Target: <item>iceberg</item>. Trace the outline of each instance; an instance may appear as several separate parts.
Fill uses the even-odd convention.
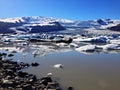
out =
[[[102,36],[98,36],[100,37],[95,37],[89,38],[85,37],[87,38],[81,38],[73,39],[73,41],[81,42],[85,42],[96,43],[107,43],[109,41],[108,37]]]
[[[82,46],[80,47],[75,49],[76,51],[81,52],[94,52],[96,48],[96,45],[84,45],[86,46]]]

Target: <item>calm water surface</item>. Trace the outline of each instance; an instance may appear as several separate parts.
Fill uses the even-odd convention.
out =
[[[70,86],[74,87],[74,90],[120,90],[120,53],[110,54],[105,53],[97,54],[82,54],[73,50],[67,52],[63,52],[57,53],[47,54],[44,56],[39,56],[35,58],[30,54],[26,54],[28,55],[25,57],[21,57],[21,53],[16,54],[14,58],[17,60],[25,61],[26,62],[30,63],[34,61],[39,63],[40,65],[37,67],[30,67],[24,70],[28,72],[36,75],[41,78],[43,76],[47,75],[47,73],[53,73],[53,77],[52,75],[53,80],[57,80],[63,88],[63,90],[67,90],[65,89]],[[64,68],[62,69],[57,69],[53,67],[53,65],[58,64],[60,64],[58,63],[63,64]]]

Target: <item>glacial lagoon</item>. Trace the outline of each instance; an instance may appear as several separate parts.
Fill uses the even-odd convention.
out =
[[[17,60],[19,62],[25,62],[29,63],[34,62],[38,62],[40,65],[36,67],[30,67],[23,70],[29,73],[34,74],[40,78],[47,75],[48,73],[52,73],[52,76],[50,77],[54,78],[52,79],[60,83],[60,86],[64,89],[62,90],[67,90],[68,87],[73,87],[74,89],[75,90],[119,90],[120,88],[120,65],[120,53],[115,51],[107,52],[103,52],[87,53],[81,53],[72,48],[62,48],[62,49],[52,52],[51,49],[49,53],[41,53],[38,55],[34,55],[28,50],[33,50],[31,49],[26,49],[29,51],[24,53],[23,54],[24,49],[20,49],[23,50],[23,51],[17,51],[17,53],[15,53],[13,57],[11,57],[9,58],[13,58],[13,60]],[[1,52],[5,52],[9,53],[9,51],[3,51],[7,49],[11,50],[18,50],[18,48],[11,46],[4,46],[6,47],[1,47]],[[52,67],[56,64],[62,64],[63,66],[63,68],[56,68]]]
[[[120,39],[120,35],[105,33],[109,35],[98,35],[93,37],[81,37],[80,35],[72,36],[71,37],[73,40],[73,42],[68,44],[64,43],[39,42],[35,43],[31,43],[25,42],[15,43],[7,42],[6,44],[0,45],[0,51],[3,52],[10,54],[8,53],[12,53],[15,55],[12,57],[4,57],[7,58],[12,59],[13,61],[30,63],[35,62],[39,63],[39,66],[35,67],[29,67],[22,70],[35,75],[39,78],[41,78],[49,74],[52,78],[55,81],[59,82],[63,90],[67,90],[68,87],[73,87],[73,90],[120,90]],[[56,68],[53,66],[57,64],[61,64],[63,68]],[[90,35],[92,34],[89,31]],[[96,43],[96,42],[100,42],[101,43]],[[70,36],[72,32],[73,31],[71,31]],[[99,33],[100,34],[101,30]],[[103,30],[102,33],[103,34]]]

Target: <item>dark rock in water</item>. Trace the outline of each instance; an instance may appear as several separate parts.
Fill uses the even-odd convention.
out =
[[[55,83],[57,82],[53,82],[51,78],[52,77],[44,77],[40,79],[36,79],[38,78],[36,76],[32,74],[27,74],[29,73],[22,71],[18,71],[26,67],[27,66],[28,68],[29,64],[21,62],[22,63],[18,63],[10,60],[1,59],[0,62],[0,90],[46,90],[44,89],[49,90],[51,88],[51,90],[61,90],[58,84]],[[35,65],[35,66],[39,64],[37,63],[32,64]],[[49,84],[52,83],[54,84]],[[49,89],[45,89],[48,88],[49,88]]]
[[[44,77],[40,79],[42,80],[46,80],[48,82],[52,82],[52,81],[51,77]]]
[[[42,78],[41,79],[41,83],[46,86],[48,85],[48,82],[52,82],[52,81],[51,77],[44,77]]]
[[[26,77],[24,76],[28,75],[28,73],[21,71],[19,71],[18,74],[18,76],[22,77]]]
[[[0,57],[2,57],[2,53],[0,53]]]
[[[68,89],[66,90],[73,90],[73,87],[68,87]]]
[[[13,54],[9,54],[8,57],[10,57],[15,56]]]
[[[29,78],[29,82],[31,82],[32,83],[37,81],[37,80],[36,76],[31,74],[30,76],[29,74],[27,78]]]
[[[38,66],[39,64],[36,62],[34,62],[30,65],[34,66]]]
[[[6,56],[7,54],[6,53],[2,53],[2,56]]]
[[[46,86],[48,85],[48,82],[45,80],[41,80],[41,83]]]
[[[20,64],[21,68],[29,67],[29,65],[30,64],[26,63],[21,62]]]
[[[47,90],[51,89],[56,90],[62,90],[59,86],[59,84],[55,82],[49,82],[46,88]]]

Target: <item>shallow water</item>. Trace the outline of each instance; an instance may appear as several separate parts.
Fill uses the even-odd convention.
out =
[[[47,54],[44,56],[40,56],[35,58],[31,55],[27,55],[26,57],[20,57],[20,54],[16,54],[15,59],[19,59],[24,61],[27,62],[32,62],[34,61],[39,63],[40,65],[37,67],[30,67],[24,70],[30,73],[32,73],[40,77],[47,75],[47,73],[53,73],[53,74],[52,78],[57,81],[61,83],[60,84],[63,88],[63,90],[65,90],[70,86],[74,87],[74,90],[120,90],[120,57],[119,53],[117,54],[108,54],[104,53],[98,54],[89,54],[91,55],[86,54],[82,54],[73,50],[72,52],[72,50],[67,52],[63,52],[57,53]],[[64,66],[63,69],[57,69],[53,67],[53,65],[58,64],[60,63]]]
[[[67,90],[67,88],[71,86],[72,88],[73,86],[74,90],[120,90],[120,52],[115,51],[103,52],[98,52],[86,54],[81,53],[83,52],[78,52],[73,49],[75,48],[69,49],[71,48],[54,48],[54,45],[50,45],[50,44],[46,46],[46,43],[44,46],[38,45],[34,44],[36,45],[30,45],[29,47],[21,48],[21,49],[15,46],[9,46],[1,47],[0,51],[3,52],[4,52],[4,50],[9,49],[9,51],[5,51],[5,52],[9,53],[13,50],[17,50],[17,54],[16,52],[13,57],[9,57],[9,58],[13,58],[13,60],[17,60],[19,62],[23,61],[31,64],[33,62],[38,62],[40,65],[37,67],[30,67],[23,70],[33,74],[34,74],[40,78],[47,75],[47,73],[51,73],[53,74],[52,78],[60,83],[60,86],[64,89],[62,90]],[[63,66],[63,68],[61,69],[57,69],[53,67],[56,64],[62,64]],[[37,50],[37,49],[40,50],[40,54],[35,56],[35,55],[32,54],[32,51]]]

